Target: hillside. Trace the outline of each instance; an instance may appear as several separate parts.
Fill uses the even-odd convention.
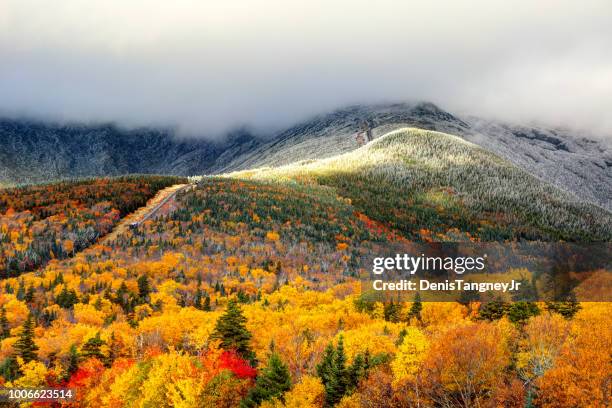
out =
[[[462,118],[447,112],[429,103],[413,104],[392,104],[349,107],[315,117],[280,131],[258,138],[245,131],[233,132],[226,140],[213,142],[202,139],[177,139],[171,130],[149,129],[124,130],[113,125],[57,125],[19,120],[0,120],[0,183],[37,182],[69,177],[112,175],[132,173],[157,173],[183,175],[216,174],[265,166],[285,165],[299,160],[324,158],[351,151],[358,147],[354,134],[365,120],[373,130],[374,138],[401,127],[415,127],[453,134],[475,143],[497,154],[540,178],[574,194],[582,200],[592,202],[612,211],[612,153],[606,145],[589,137],[568,131],[513,125],[471,117]]]
[[[160,176],[127,176],[115,178],[91,179],[77,181],[4,189],[0,190],[0,277],[17,276],[24,272],[36,270],[52,260],[69,258],[96,242],[100,237],[108,234],[121,219],[143,205],[161,189],[186,181],[178,177]]]
[[[286,165],[299,160],[325,158],[350,151],[358,147],[353,134],[359,130],[361,122],[367,121],[372,129],[374,138],[378,137],[396,129],[412,127],[443,132],[458,136],[481,146],[546,181],[574,194],[582,200],[592,202],[612,211],[612,151],[606,144],[567,130],[514,125],[473,117],[462,118],[447,112],[430,103],[415,104],[399,104],[350,107],[311,119],[282,132],[276,137],[228,163],[218,163],[212,169],[216,172],[239,170],[268,166]]]
[[[112,176],[130,174],[155,174],[194,175],[208,172],[210,165],[221,152],[227,149],[239,151],[242,144],[248,145],[253,141],[250,137],[239,134],[232,135],[229,139],[222,143],[199,140],[185,140],[177,139],[171,130],[144,129],[125,130],[113,125],[63,125],[24,121],[0,120],[0,183],[35,183],[67,178],[78,178],[96,176]]]
[[[387,225],[411,239],[422,239],[423,231],[444,238],[452,229],[484,241],[515,239],[583,241],[608,241],[612,239],[612,215],[599,207],[583,203],[574,196],[545,183],[509,162],[471,143],[452,135],[416,129],[400,129],[384,135],[363,147],[336,157],[314,161],[306,161],[286,166],[233,173],[230,177],[318,184],[333,188],[340,196],[350,199],[353,205],[371,218]]]
[[[572,201],[574,197],[539,181],[506,161],[462,139],[445,134],[406,128],[383,136],[363,148],[335,157],[278,168],[247,171],[223,177],[203,177],[196,187],[178,192],[171,207],[134,228],[120,228],[107,239],[76,247],[67,242],[105,213],[89,206],[97,198],[118,200],[112,221],[102,226],[121,225],[117,212],[133,211],[145,198],[142,188],[118,185],[108,180],[92,181],[81,189],[67,183],[25,188],[25,200],[4,194],[20,212],[64,210],[55,190],[66,190],[77,209],[62,215],[57,226],[66,252],[31,272],[13,273],[0,280],[0,381],[6,387],[70,387],[77,392],[76,407],[239,407],[256,392],[272,367],[278,367],[284,401],[269,401],[262,406],[274,408],[348,406],[436,406],[438,401],[465,401],[447,406],[490,406],[523,407],[529,400],[550,407],[605,405],[606,395],[600,392],[609,380],[608,364],[612,333],[598,328],[611,325],[608,303],[542,302],[510,302],[508,298],[488,304],[477,302],[378,302],[368,297],[357,278],[361,257],[377,247],[408,238],[426,241],[522,238],[610,240],[609,214],[599,208]],[[14,223],[14,242],[4,239],[2,243],[19,245],[30,235],[9,211],[0,217],[3,223]],[[546,292],[543,276],[525,269],[512,274]],[[555,397],[580,386],[585,395],[568,395],[558,404]],[[155,189],[186,180],[161,179]],[[605,274],[592,274],[596,285],[605,280]],[[340,389],[330,387],[341,379],[347,385]],[[555,220],[548,210],[556,208],[560,219]]]

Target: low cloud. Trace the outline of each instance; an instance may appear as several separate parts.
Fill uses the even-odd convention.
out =
[[[607,111],[612,104],[612,4],[608,0],[579,2],[558,0],[530,1],[391,1],[330,0],[326,1],[236,0],[226,2],[118,0],[87,2],[77,0],[39,1],[29,0],[5,0],[0,3],[0,115],[25,116],[64,121],[114,121],[126,126],[174,126],[186,134],[213,138],[243,124],[261,130],[281,128],[309,116],[348,104],[412,100],[429,100],[450,111],[522,122],[537,122],[590,130],[601,136],[612,135],[612,120]]]

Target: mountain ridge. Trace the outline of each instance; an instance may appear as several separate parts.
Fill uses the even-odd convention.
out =
[[[542,179],[574,194],[584,200],[612,210],[612,152],[602,143],[568,131],[515,125],[473,117],[460,117],[445,111],[430,103],[398,104],[354,105],[316,116],[266,137],[257,137],[245,130],[234,132],[224,141],[177,138],[171,130],[145,128],[125,130],[113,125],[61,125],[19,120],[0,119],[0,183],[8,184],[40,182],[64,178],[117,175],[132,173],[159,173],[183,175],[217,174],[266,166],[278,166],[297,161],[329,157],[356,149],[358,144],[354,136],[364,121],[368,123],[375,138],[398,128],[415,127],[447,133],[461,137],[497,154]]]
[[[462,238],[459,233],[454,239],[468,239],[476,237],[485,241],[500,241],[520,239],[535,240],[583,240],[608,241],[612,235],[612,214],[601,207],[581,201],[578,197],[541,180],[507,160],[473,143],[454,135],[415,128],[402,128],[387,133],[357,149],[337,156],[280,166],[241,171],[229,174],[230,178],[318,185],[335,189],[339,196],[350,199],[353,206],[370,217],[401,232],[410,239],[423,239],[422,229],[443,235],[454,230],[468,234]]]

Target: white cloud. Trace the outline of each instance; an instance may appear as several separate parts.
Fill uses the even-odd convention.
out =
[[[608,1],[432,1],[363,1],[355,0],[301,1],[275,0],[181,1],[113,0],[99,1],[61,0],[56,1],[4,0],[0,3],[0,112],[9,115],[24,114],[62,120],[117,121],[126,125],[176,125],[191,134],[216,135],[242,123],[262,128],[285,126],[296,120],[349,103],[417,99],[434,101],[444,108],[512,120],[531,120],[589,128],[604,134],[612,134],[612,125],[606,111],[612,104],[612,4]]]

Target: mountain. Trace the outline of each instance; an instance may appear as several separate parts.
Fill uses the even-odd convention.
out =
[[[209,141],[202,139],[178,139],[171,130],[147,129],[125,130],[113,125],[61,125],[19,120],[0,120],[0,183],[32,183],[61,178],[124,174],[129,173],[160,173],[182,175],[215,174],[267,166],[279,166],[297,161],[330,157],[356,149],[358,144],[354,136],[364,122],[369,125],[375,138],[396,129],[410,127],[439,131],[458,136],[475,143],[525,169],[537,177],[576,195],[585,201],[592,202],[612,211],[612,152],[603,143],[569,131],[514,125],[472,117],[457,117],[430,103],[407,104],[403,103],[348,107],[315,117],[263,138],[258,138],[245,131],[234,132],[222,141]]]
[[[358,147],[354,136],[363,121],[368,122],[375,138],[399,128],[412,127],[443,132],[455,135],[479,145],[528,171],[539,178],[576,195],[582,199],[612,210],[612,150],[602,142],[565,130],[513,125],[474,117],[460,118],[442,110],[430,103],[400,104],[350,107],[311,119],[282,132],[278,136],[230,162],[217,164],[211,168],[218,172],[288,164],[298,160],[324,158],[350,151]]]
[[[596,205],[585,203],[575,196],[539,179],[510,162],[472,143],[453,135],[413,128],[403,128],[388,133],[357,149],[331,158],[300,162],[275,168],[263,168],[233,173],[231,177],[284,183],[288,182],[330,188],[371,219],[389,227],[411,240],[423,240],[430,236],[452,236],[452,240],[468,240],[472,238],[488,241],[524,239],[528,240],[607,241],[612,240],[612,214]]]
[[[0,182],[11,183],[33,183],[65,178],[127,174],[132,173],[157,173],[181,175],[200,174],[207,171],[209,166],[221,153],[229,148],[238,151],[238,146],[246,139],[234,136],[222,144],[203,140],[182,140],[175,138],[172,132],[167,130],[147,129],[124,130],[110,124],[90,126],[84,125],[63,125],[17,120],[1,120],[0,128]]]
[[[255,395],[274,364],[282,366],[275,378],[302,378],[284,396],[288,406],[297,406],[324,407],[326,385],[345,381],[333,372],[347,373],[342,400],[365,406],[436,406],[437,401],[459,401],[459,391],[467,396],[461,406],[524,406],[534,399],[522,385],[527,366],[513,364],[534,350],[561,350],[543,375],[535,379],[537,395],[566,395],[566,389],[585,389],[579,402],[572,395],[556,406],[605,406],[603,387],[607,387],[612,343],[610,303],[590,299],[610,300],[607,272],[599,264],[581,274],[576,268],[590,265],[594,247],[611,247],[612,214],[599,207],[584,203],[483,148],[449,134],[412,128],[394,130],[359,148],[330,158],[203,178],[175,195],[163,189],[168,204],[158,208],[160,196],[145,209],[120,218],[164,185],[186,182],[168,177],[103,178],[0,190],[0,334],[0,377],[8,386],[28,384],[51,388],[60,383],[79,396],[74,407],[180,406],[185,407],[238,407],[247,395]],[[552,260],[541,253],[521,255],[516,242],[501,244],[506,250],[491,252],[489,245],[447,245],[437,242],[510,239],[575,240],[584,252],[568,254],[558,242]],[[426,264],[401,274],[401,285],[412,280],[418,290],[398,290],[399,278],[387,265],[402,254],[425,261],[411,242],[434,241],[427,257],[444,263],[429,275]],[[424,374],[418,387],[425,400],[416,400],[405,368]],[[368,278],[375,265],[382,259],[386,269],[374,282],[393,284],[380,292]],[[461,282],[484,289],[440,291],[447,283]],[[526,289],[507,291],[490,287],[516,280]],[[484,272],[467,266],[480,255],[487,258]],[[247,360],[255,356],[263,370],[254,369]],[[395,381],[409,381],[396,393]],[[95,238],[117,225],[101,242]],[[603,245],[580,245],[600,240],[609,242]]]

